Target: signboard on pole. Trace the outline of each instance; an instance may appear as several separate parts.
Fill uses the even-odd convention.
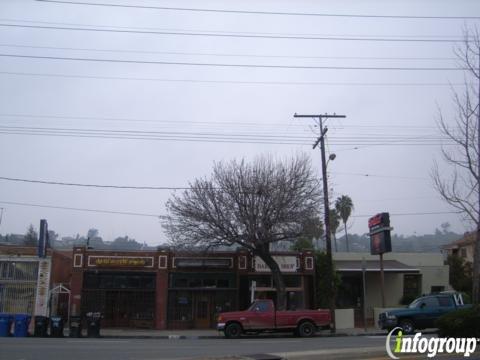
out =
[[[49,245],[48,243],[49,238],[48,233],[48,225],[46,220],[42,219],[41,221],[40,219],[40,227],[38,245],[38,257],[43,258],[45,258],[47,253],[47,249]]]
[[[39,264],[37,280],[37,285],[35,301],[35,307],[34,316],[48,316],[48,311],[49,289],[50,283],[51,263],[50,259],[40,259]]]
[[[385,213],[380,213],[372,217],[368,220],[368,224],[370,232],[370,246],[372,255],[379,255],[388,252],[392,252],[390,231],[391,229],[390,224],[389,213],[383,212]]]

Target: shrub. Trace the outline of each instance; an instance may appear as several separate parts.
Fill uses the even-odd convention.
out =
[[[480,337],[480,306],[475,307],[469,307],[452,312],[444,315],[438,319],[436,324],[439,330],[439,337]]]

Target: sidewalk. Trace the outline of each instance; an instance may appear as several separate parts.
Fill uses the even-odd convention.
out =
[[[217,339],[224,338],[223,333],[215,330],[168,330],[134,329],[104,328],[100,330],[101,337],[106,338],[133,338],[143,339],[147,338],[160,339]],[[328,330],[318,331],[316,337],[368,336],[377,336],[386,335],[386,331],[383,331],[376,328],[368,328],[366,333],[363,328],[354,328],[352,329],[342,329],[333,334]],[[274,333],[259,335],[265,337],[289,337],[294,336],[290,333],[286,332],[287,333]],[[258,337],[255,335],[245,335],[245,337]],[[68,336],[68,327],[65,331],[65,336]],[[87,331],[83,329],[84,337]]]

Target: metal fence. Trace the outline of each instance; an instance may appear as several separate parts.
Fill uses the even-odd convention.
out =
[[[38,261],[22,261],[0,260],[0,313],[18,313],[33,314],[35,303],[38,269]]]

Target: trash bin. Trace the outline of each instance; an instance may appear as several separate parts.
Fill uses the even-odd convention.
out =
[[[48,335],[48,317],[44,316],[35,316],[34,319],[34,336],[37,337],[47,337]]]
[[[28,335],[28,329],[31,318],[31,316],[26,314],[16,314],[14,318],[14,336],[17,337],[27,337]]]
[[[50,322],[50,336],[60,338],[58,337],[63,337],[64,323],[62,317],[61,317],[55,316],[57,317],[51,317]]]
[[[11,335],[11,327],[13,320],[13,316],[9,314],[1,313],[0,314],[0,337],[7,337]]]
[[[99,312],[90,312],[86,314],[87,322],[87,336],[90,337],[100,337],[100,331],[101,313]]]
[[[81,317],[79,316],[72,316],[70,317],[69,336],[74,338],[78,338],[82,337],[82,326]]]

